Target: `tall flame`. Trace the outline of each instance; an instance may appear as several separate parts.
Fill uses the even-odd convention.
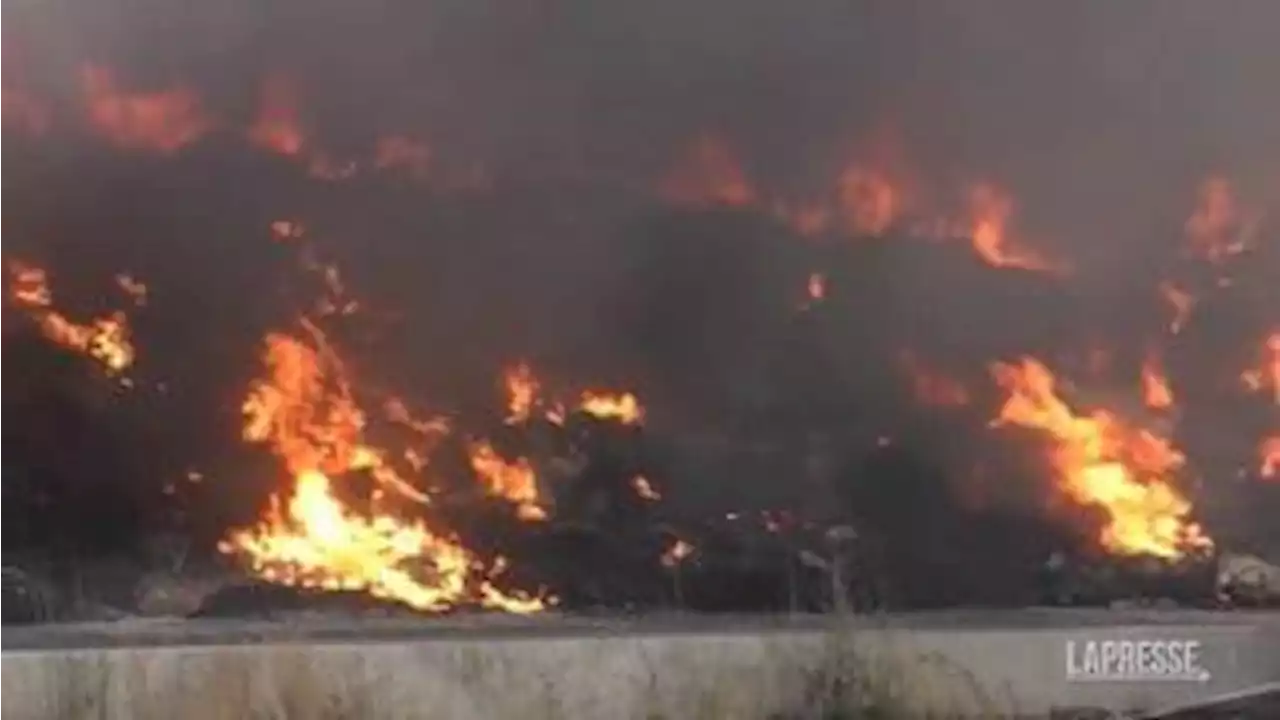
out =
[[[1017,425],[1038,430],[1054,441],[1050,459],[1056,475],[1057,488],[1072,501],[1104,510],[1106,521],[1097,539],[1107,551],[1125,555],[1149,555],[1165,558],[1178,558],[1191,548],[1211,547],[1211,541],[1191,519],[1192,503],[1174,486],[1172,476],[1185,464],[1185,457],[1166,439],[1144,429],[1134,429],[1104,409],[1078,415],[1056,392],[1056,380],[1049,368],[1031,357],[1015,363],[995,363],[991,369],[995,381],[1008,395],[993,425]]]
[[[314,320],[304,315],[296,333],[272,333],[265,338],[262,361],[267,373],[253,383],[243,405],[245,420],[242,432],[245,441],[267,445],[285,466],[291,481],[285,491],[273,494],[265,516],[254,527],[232,531],[219,547],[223,552],[244,557],[253,573],[275,583],[325,590],[358,590],[424,610],[442,610],[466,601],[514,612],[533,612],[545,606],[541,599],[507,595],[494,588],[480,562],[456,539],[431,530],[422,520],[408,520],[389,511],[392,504],[429,504],[431,499],[396,471],[388,453],[366,441],[368,417],[357,402],[343,361]],[[366,507],[358,509],[337,494],[335,483],[355,472],[364,472],[375,481]],[[447,432],[447,423],[414,420],[401,401],[393,399],[384,404],[390,421],[433,436]],[[321,271],[331,295],[342,290],[335,270],[311,262],[312,268]],[[346,305],[339,297],[326,297],[316,308],[317,314]],[[409,452],[411,466],[423,467],[421,457]]]

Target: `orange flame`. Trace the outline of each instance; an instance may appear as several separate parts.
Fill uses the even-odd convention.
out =
[[[548,514],[539,503],[539,494],[536,474],[531,464],[524,457],[509,463],[498,454],[488,442],[478,441],[472,443],[469,449],[469,457],[473,470],[491,495],[504,498],[517,505],[517,516],[525,520],[545,520]]]
[[[1174,403],[1174,396],[1167,377],[1164,372],[1158,356],[1153,353],[1148,355],[1141,368],[1141,385],[1144,404],[1149,408],[1155,410],[1165,410],[1171,408]]]
[[[530,417],[540,389],[540,384],[527,363],[522,362],[504,371],[503,381],[507,396],[508,413],[505,422],[510,425],[517,425],[526,422]]]
[[[477,591],[472,574],[477,561],[455,540],[431,532],[422,522],[404,520],[384,511],[355,512],[334,494],[332,477],[352,471],[368,471],[380,488],[371,497],[375,505],[386,497],[383,489],[420,503],[429,499],[398,475],[379,450],[361,441],[367,419],[354,400],[341,364],[317,327],[304,319],[303,326],[313,345],[285,334],[268,335],[263,359],[269,375],[255,383],[245,403],[245,440],[269,444],[294,479],[288,495],[274,494],[265,517],[253,528],[233,531],[219,546],[223,552],[246,556],[253,572],[270,582],[321,590],[358,590],[424,610],[443,610],[473,596],[487,606],[525,613],[543,608],[542,600],[502,595],[485,581]],[[404,566],[411,562],[427,570],[413,573]]]
[[[17,305],[25,309],[38,325],[44,337],[57,344],[96,360],[109,374],[118,375],[134,362],[136,351],[131,341],[131,331],[127,316],[119,310],[84,323],[77,323],[53,308],[53,297],[45,271],[40,268],[16,262],[10,264],[12,284],[11,299]]]
[[[253,573],[271,582],[320,590],[357,590],[423,610],[442,610],[468,600],[512,612],[532,612],[545,607],[543,599],[506,595],[491,585],[497,566],[480,578],[481,564],[458,540],[430,530],[423,522],[402,519],[383,506],[393,501],[427,504],[431,499],[401,475],[382,450],[365,442],[368,419],[356,400],[343,362],[315,321],[303,316],[297,336],[275,332],[266,337],[263,359],[267,374],[253,383],[244,403],[245,422],[242,433],[246,441],[268,445],[285,466],[293,482],[286,492],[273,494],[265,516],[253,527],[232,531],[219,546],[221,552],[243,556]],[[354,472],[366,473],[375,483],[366,509],[358,510],[335,494],[334,480]],[[415,420],[401,401],[393,398],[383,404],[390,421],[432,438],[448,432],[447,422]],[[342,289],[333,270],[327,290],[334,295]],[[422,455],[406,450],[415,469],[423,466]],[[333,296],[320,303],[320,309],[344,303]]]
[[[1013,199],[1004,191],[991,184],[980,183],[971,187],[968,194],[969,232],[974,249],[984,262],[996,268],[1017,268],[1040,271],[1054,271],[1062,269],[1028,248],[1018,246],[1010,233],[1010,226],[1014,213]]]
[[[615,394],[597,391],[587,391],[582,394],[579,409],[587,414],[600,419],[613,419],[625,424],[638,424],[644,421],[644,409],[634,395],[630,393]]]
[[[203,116],[199,99],[192,91],[181,87],[157,93],[126,93],[117,88],[113,73],[105,68],[89,65],[81,68],[81,82],[89,122],[96,132],[122,148],[147,150],[166,154],[174,152],[205,134],[212,124]]]
[[[666,200],[678,204],[699,207],[720,205],[733,206],[745,206],[754,202],[757,194],[731,147],[719,137],[704,134],[696,140],[662,183],[661,194]]]
[[[1098,539],[1107,551],[1125,555],[1149,555],[1170,559],[1182,556],[1190,548],[1210,548],[1212,542],[1190,518],[1192,503],[1174,486],[1171,476],[1183,466],[1186,458],[1167,440],[1143,429],[1132,429],[1115,416],[1101,409],[1079,416],[1056,394],[1054,374],[1043,364],[1029,357],[1017,363],[995,363],[991,369],[995,381],[1009,395],[992,425],[1017,425],[1039,430],[1054,441],[1050,459],[1055,470],[1058,489],[1072,501],[1104,510],[1107,519]]]

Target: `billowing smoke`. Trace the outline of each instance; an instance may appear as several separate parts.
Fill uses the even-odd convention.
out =
[[[851,522],[884,540],[883,565],[920,567],[902,592],[919,602],[957,557],[983,556],[993,569],[945,600],[1002,595],[996,579],[1096,529],[1055,494],[1043,436],[990,426],[1006,398],[992,379],[992,363],[1039,357],[1076,383],[1071,397],[1172,437],[1188,458],[1181,483],[1216,542],[1263,548],[1275,485],[1261,482],[1260,442],[1280,432],[1266,338],[1280,329],[1275,212],[1280,198],[1280,93],[1270,71],[1280,65],[1275,4],[915,2],[355,3],[321,3],[23,3],[4,9],[5,256],[51,270],[58,298],[89,317],[111,310],[119,272],[147,283],[148,305],[130,316],[139,349],[132,398],[121,408],[30,334],[5,332],[7,411],[5,455],[41,488],[31,507],[67,513],[58,523],[27,522],[24,544],[50,543],[69,527],[101,529],[82,544],[128,543],[155,516],[210,545],[257,515],[278,471],[239,440],[243,392],[258,373],[262,336],[293,322],[317,291],[297,278],[298,243],[273,238],[273,223],[289,223],[337,267],[363,307],[360,323],[342,329],[354,374],[450,416],[496,420],[497,379],[517,361],[528,361],[549,384],[629,388],[647,405],[647,456],[618,463],[662,466],[666,500],[691,517],[783,508],[821,523]],[[159,491],[195,472],[210,478],[193,504]],[[1145,367],[1170,380],[1171,402],[1143,401]]]

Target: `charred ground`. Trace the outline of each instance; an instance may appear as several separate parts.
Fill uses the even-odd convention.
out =
[[[547,586],[569,604],[676,603],[715,609],[818,602],[804,565],[798,551],[829,553],[824,528],[850,523],[862,538],[866,602],[910,606],[1034,601],[1042,562],[1055,549],[1087,554],[1097,521],[1055,513],[1039,440],[987,428],[1000,398],[983,381],[990,360],[1028,354],[1082,364],[1081,349],[1101,343],[1117,357],[1109,376],[1095,381],[1106,400],[1142,410],[1134,382],[1147,340],[1167,316],[1150,290],[1162,276],[1153,272],[1100,298],[1080,296],[1077,280],[986,266],[960,241],[946,243],[901,234],[808,240],[756,209],[671,210],[617,196],[581,224],[574,189],[495,188],[466,195],[435,193],[380,177],[331,186],[294,179],[271,162],[211,148],[167,164],[103,153],[51,168],[19,153],[12,176],[83,189],[54,205],[34,201],[18,182],[7,251],[58,268],[58,286],[72,307],[93,311],[115,269],[147,278],[150,302],[134,319],[140,352],[134,389],[119,389],[86,360],[49,344],[16,313],[6,325],[6,556],[41,555],[60,564],[116,555],[140,556],[156,534],[186,534],[206,554],[229,527],[250,523],[278,487],[271,459],[239,442],[238,390],[253,376],[258,338],[296,313],[312,290],[296,271],[293,249],[271,242],[265,230],[277,218],[302,218],[324,253],[336,259],[369,312],[338,331],[362,379],[409,390],[514,456],[556,458],[572,446],[585,466],[568,484],[554,527],[530,528],[504,504],[475,494],[464,455],[445,447],[436,469],[454,485],[435,515],[480,553],[510,558],[514,584]],[[1222,390],[1242,358],[1208,348],[1247,348],[1270,320],[1256,309],[1276,302],[1259,253],[1171,347],[1167,360],[1184,409],[1177,425],[1179,440],[1222,463],[1199,465],[1205,520],[1237,542],[1262,543],[1275,492],[1225,476],[1271,419],[1267,410]],[[515,358],[530,359],[552,379],[584,378],[635,389],[651,411],[643,429],[580,418],[566,425],[503,426],[494,378]],[[963,403],[923,398],[901,360],[908,351],[968,389]],[[699,548],[681,588],[659,560],[673,537]],[[661,487],[661,503],[640,502],[628,484],[638,474]],[[823,301],[805,308],[804,279],[816,271],[827,278]],[[1233,522],[1212,523],[1218,505]]]

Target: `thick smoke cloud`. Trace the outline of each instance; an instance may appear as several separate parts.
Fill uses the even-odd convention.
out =
[[[808,451],[804,423],[840,427],[868,447],[890,426],[939,456],[908,459],[926,475],[967,475],[970,447],[991,441],[982,397],[961,421],[921,419],[905,400],[895,363],[905,346],[974,387],[988,385],[985,363],[1024,352],[1048,353],[1121,338],[1135,365],[1143,340],[1168,322],[1153,291],[1178,255],[1197,184],[1212,172],[1229,176],[1252,206],[1274,206],[1280,187],[1280,43],[1280,5],[1272,2],[1139,2],[658,0],[654,2],[321,1],[180,3],[151,0],[27,0],[4,8],[5,81],[50,104],[53,128],[37,147],[15,142],[5,163],[5,218],[12,249],[49,263],[72,291],[126,269],[155,284],[155,301],[138,323],[145,361],[163,369],[188,416],[168,414],[171,424],[234,438],[239,397],[257,362],[252,352],[264,329],[288,320],[293,309],[279,283],[293,258],[266,239],[272,220],[300,219],[370,301],[374,323],[358,332],[393,339],[397,355],[377,357],[366,376],[452,410],[485,406],[499,367],[521,356],[554,373],[635,387],[667,428],[737,432],[724,421],[767,407],[797,455]],[[760,207],[677,212],[655,200],[662,179],[693,141],[709,134],[727,142],[762,196],[801,199],[825,192],[853,158],[904,165],[938,208],[957,204],[965,183],[987,179],[1013,192],[1021,234],[1077,269],[1070,277],[998,272],[979,263],[965,244],[807,243]],[[289,78],[309,137],[336,158],[367,153],[378,138],[401,134],[426,141],[440,166],[482,166],[485,192],[455,194],[375,176],[327,184],[244,144],[266,78]],[[87,62],[109,67],[130,90],[192,88],[214,125],[210,136],[167,158],[111,149],[85,129],[80,68]],[[1207,320],[1181,337],[1169,360],[1174,375],[1211,377],[1176,388],[1190,398],[1217,396],[1276,312],[1274,292],[1249,295],[1280,267],[1271,249],[1241,270],[1237,289],[1203,305]],[[831,274],[831,314],[798,320],[792,300],[816,265]],[[788,467],[699,479],[708,498],[756,484],[784,487]],[[914,473],[860,451],[836,458],[852,478]],[[1195,457],[1233,473],[1246,447],[1216,456],[1220,446],[1254,441],[1251,417],[1248,437],[1204,440]],[[165,447],[175,468],[201,453],[182,445]],[[996,495],[1029,499],[993,480]],[[241,472],[247,487],[270,471]]]
[[[87,59],[118,64],[141,83],[182,79],[196,85],[222,114],[246,113],[263,73],[282,70],[298,76],[309,116],[335,137],[430,129],[438,144],[540,176],[562,173],[619,174],[630,181],[666,158],[692,133],[710,128],[731,134],[757,170],[779,183],[812,181],[859,133],[887,120],[899,125],[908,147],[936,171],[1006,174],[1046,216],[1091,213],[1094,233],[1125,205],[1105,201],[1122,190],[1151,186],[1168,193],[1212,167],[1249,173],[1265,172],[1280,134],[1273,120],[1280,106],[1270,74],[1280,57],[1267,31],[1280,21],[1280,11],[1266,1],[1217,4],[1174,2],[1034,4],[988,0],[960,5],[910,2],[721,2],[591,3],[415,2],[225,3],[200,8],[151,0],[126,3],[31,2],[6,8],[6,39],[18,45],[20,68],[56,85],[62,73]]]

